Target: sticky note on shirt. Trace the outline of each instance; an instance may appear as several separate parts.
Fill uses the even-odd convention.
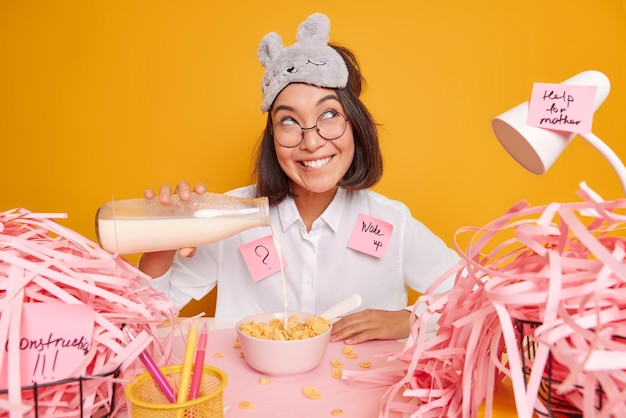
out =
[[[240,251],[243,257],[247,267],[256,282],[280,271],[280,265],[278,252],[274,243],[273,237],[270,235],[245,244],[240,247]],[[283,268],[287,267],[286,261],[283,256]]]
[[[393,229],[392,225],[382,220],[363,214],[359,214],[351,235],[348,245],[348,247],[357,251],[379,258],[383,258],[387,250]]]

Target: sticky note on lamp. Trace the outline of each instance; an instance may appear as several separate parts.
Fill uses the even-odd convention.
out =
[[[529,105],[527,125],[554,130],[581,133],[587,133],[591,132],[597,86],[590,86],[543,83],[534,83]]]

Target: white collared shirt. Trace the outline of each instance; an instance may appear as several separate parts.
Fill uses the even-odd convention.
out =
[[[332,202],[307,232],[292,198],[287,198],[277,206],[270,209],[270,218],[287,265],[284,269],[288,311],[320,313],[341,300],[357,292],[362,298],[361,309],[399,310],[406,307],[408,286],[419,292],[424,292],[430,284],[458,261],[458,255],[424,225],[412,217],[406,205],[369,190],[350,192],[340,187]],[[283,297],[280,271],[258,281],[253,280],[240,251],[241,246],[272,233],[270,227],[255,227],[219,242],[199,247],[194,257],[188,258],[176,256],[172,268],[164,275],[151,281],[153,286],[167,295],[177,306],[182,307],[192,299],[200,299],[219,284],[215,317],[240,318],[254,313],[283,311]],[[384,257],[380,258],[349,248],[348,243],[359,214],[364,214],[391,224],[393,229]],[[235,196],[252,197],[253,185],[229,192]]]

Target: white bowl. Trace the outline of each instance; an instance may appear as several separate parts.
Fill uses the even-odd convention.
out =
[[[253,337],[243,333],[240,329],[242,324],[252,321],[256,323],[267,323],[274,318],[284,319],[284,313],[265,313],[253,315],[240,320],[235,327],[247,363],[256,370],[265,374],[275,376],[282,376],[308,372],[318,366],[323,358],[329,342],[332,326],[325,332],[317,336],[298,340],[271,340]],[[310,313],[294,312],[287,312],[288,317],[296,315],[303,321],[314,315]]]

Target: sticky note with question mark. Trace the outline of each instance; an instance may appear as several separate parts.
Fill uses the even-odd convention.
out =
[[[258,281],[280,271],[280,266],[277,249],[274,244],[273,237],[270,235],[245,244],[240,247],[240,251],[248,268],[254,280]],[[286,261],[283,256],[283,268],[287,267]]]

